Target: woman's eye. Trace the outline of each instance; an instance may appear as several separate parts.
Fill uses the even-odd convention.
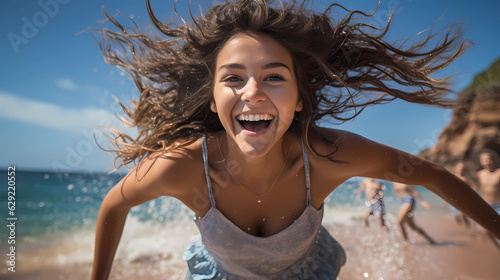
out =
[[[225,78],[224,77],[223,82],[227,83],[231,83],[240,82],[242,81],[242,79],[236,76],[229,76]]]
[[[282,81],[286,80],[280,75],[278,75],[274,74],[276,75],[271,75],[267,77],[266,78],[267,81]]]

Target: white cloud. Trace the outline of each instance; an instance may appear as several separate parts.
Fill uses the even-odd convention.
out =
[[[78,86],[70,79],[66,78],[64,79],[57,79],[55,82],[57,86],[63,89],[70,90],[70,91],[74,91],[78,89]]]
[[[109,126],[124,131],[125,127],[117,117],[111,112],[98,108],[66,108],[56,104],[28,99],[16,96],[12,94],[0,91],[0,118],[4,118],[67,132],[75,133],[79,133],[87,131],[92,131],[100,126]],[[126,132],[129,133],[130,129],[126,129]]]

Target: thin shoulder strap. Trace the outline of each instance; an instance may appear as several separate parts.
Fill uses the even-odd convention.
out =
[[[303,155],[305,171],[306,184],[307,192],[307,206],[310,206],[311,201],[310,188],[310,176],[309,165],[308,152],[306,147],[305,146],[303,139],[301,137],[301,140]]]
[[[212,192],[211,184],[211,180],[209,175],[208,158],[207,153],[207,149],[206,136],[202,136],[202,146],[203,160],[205,173],[207,184],[209,195],[210,200],[212,207],[215,207],[215,201]]]

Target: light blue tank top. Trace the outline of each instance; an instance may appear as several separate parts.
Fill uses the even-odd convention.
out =
[[[193,238],[183,257],[188,263],[188,273],[194,280],[209,279],[323,279],[335,279],[341,267],[345,262],[345,252],[339,243],[331,237],[325,228],[321,226],[323,214],[323,204],[318,211],[310,204],[310,186],[309,165],[307,151],[302,143],[307,193],[307,205],[302,214],[289,226],[276,234],[265,237],[259,237],[246,233],[228,219],[217,209],[212,190],[208,166],[206,139],[203,136],[202,145],[203,157],[205,172],[211,205],[209,211],[201,218],[195,220],[201,235]]]

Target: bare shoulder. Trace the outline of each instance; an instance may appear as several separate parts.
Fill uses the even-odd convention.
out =
[[[498,177],[500,177],[500,168],[497,168],[493,173]]]
[[[367,151],[374,148],[381,145],[369,139],[355,133],[347,131],[329,128],[319,128],[317,133],[312,140],[317,147],[318,152],[326,154],[334,152],[345,155],[349,155],[355,152],[359,154],[359,151]]]
[[[386,146],[351,132],[328,128],[321,128],[312,140],[312,144],[317,152],[322,155],[327,155],[331,154],[330,159],[339,163],[343,163],[347,166],[356,167],[361,173],[359,174],[350,174],[354,176],[362,176],[362,168],[368,164],[373,166],[374,161],[380,161],[384,159],[385,150],[390,148]]]
[[[317,129],[317,133],[312,134],[311,140],[312,144],[318,153],[323,154],[329,154],[338,150],[338,146],[344,143],[346,139],[351,138],[357,138],[358,135],[347,131],[329,128],[321,127]]]
[[[500,169],[498,168],[494,171],[493,172],[486,169],[482,169],[477,172],[478,179],[479,178],[483,178],[481,177],[487,178],[496,177],[500,178]]]
[[[389,181],[403,182],[414,185],[426,185],[432,183],[438,176],[444,180],[449,178],[450,174],[442,167],[434,163],[414,155],[374,141],[353,133],[331,129],[322,129],[317,133],[322,135],[316,138],[328,139],[322,141],[316,140],[317,145],[322,149],[328,151],[333,151],[332,159],[337,161],[346,163],[342,170],[347,176],[354,177],[354,176],[381,179]]]
[[[134,179],[138,182],[144,180],[154,184],[159,183],[158,190],[161,195],[181,198],[189,187],[197,184],[200,179],[203,179],[203,164],[201,146],[201,138],[195,142],[188,145],[173,149],[165,153],[161,153],[153,154],[136,166],[135,170]],[[193,176],[198,173],[201,176]]]
[[[489,175],[490,172],[489,171],[485,169],[482,169],[478,171],[477,174],[478,178],[482,178]]]
[[[154,153],[138,163],[107,195],[116,207],[122,207],[127,208],[132,207],[162,196],[167,196],[174,197],[182,201],[188,200],[193,188],[203,184],[204,180],[203,165],[201,149],[201,139],[188,145],[173,149],[167,152],[159,153]]]
[[[364,154],[358,152],[360,147],[365,145],[368,140],[354,133],[337,129],[325,128],[319,128],[309,136],[310,145],[314,153],[309,154],[310,163],[313,174],[320,174],[321,181],[324,182],[324,189],[325,195],[331,191],[331,186],[337,186],[349,178],[356,176],[369,177],[367,176],[362,176],[362,172],[358,172],[362,166],[358,163],[362,161],[359,157]],[[367,185],[362,183],[362,186]]]
[[[310,135],[309,140],[314,153],[310,154],[309,158],[311,173],[311,181],[314,186],[312,190],[313,201],[318,205],[337,187],[350,178],[357,176],[362,177],[374,177],[366,171],[371,167],[366,162],[372,162],[367,157],[367,150],[375,148],[365,148],[375,143],[352,132],[328,128],[319,128]],[[363,181],[359,189],[361,191],[368,188],[367,182]]]

